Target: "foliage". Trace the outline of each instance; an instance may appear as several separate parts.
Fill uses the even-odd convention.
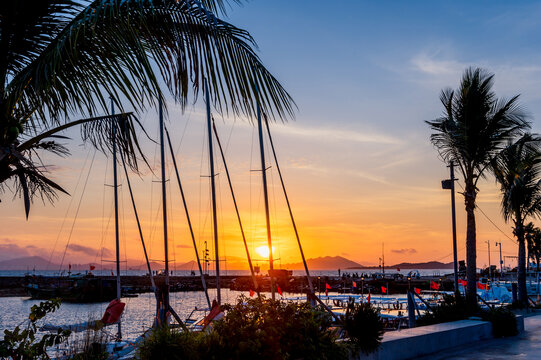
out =
[[[199,349],[202,343],[201,338],[207,335],[205,333],[185,332],[175,331],[168,327],[154,328],[149,336],[138,346],[137,351],[138,357],[142,360],[152,360],[169,359],[173,360],[192,359],[200,359],[201,355]]]
[[[492,324],[493,333],[494,337],[501,337],[514,336],[518,334],[517,324],[515,315],[512,311],[505,307],[499,307],[484,312],[482,318],[487,321],[490,321]]]
[[[102,329],[98,330],[89,330],[84,332],[82,339],[72,340],[71,342],[69,359],[76,360],[104,360],[108,359],[109,355],[106,350],[106,344],[109,340],[110,336]]]
[[[530,222],[525,227],[525,237],[527,244],[528,252],[529,256],[535,260],[537,267],[535,270],[539,270],[539,264],[541,257],[541,229],[534,226],[534,224]]]
[[[526,276],[526,257],[525,244],[526,238],[525,219],[541,215],[541,183],[540,179],[541,169],[541,138],[535,135],[526,134],[514,143],[510,143],[492,162],[493,170],[497,181],[500,185],[502,196],[501,206],[505,221],[513,220],[514,226],[513,232],[517,239],[519,245],[518,250],[518,298],[522,303],[527,304]]]
[[[473,306],[460,294],[445,295],[442,303],[438,306],[432,307],[432,312],[427,312],[417,320],[417,325],[421,326],[426,325],[430,325],[440,323],[456,321],[466,319],[478,313],[480,308],[477,305]]]
[[[59,308],[61,300],[55,299],[42,302],[38,305],[32,306],[27,327],[22,330],[19,325],[12,331],[8,330],[4,330],[4,339],[0,341],[0,358],[11,358],[14,360],[50,359],[46,352],[49,347],[57,345],[66,340],[71,332],[67,330],[60,330],[55,334],[46,334],[38,340],[36,337],[37,327],[36,322]]]
[[[331,328],[332,319],[330,315],[320,309],[315,309],[306,303],[290,303],[261,299],[250,299],[240,296],[236,305],[224,307],[227,312],[223,319],[213,323],[211,328],[202,333],[177,333],[169,328],[158,330],[140,345],[138,351],[142,359],[256,359],[344,359],[348,359],[348,348],[337,340],[337,332]]]
[[[463,177],[465,188],[463,193],[467,215],[467,234],[466,238],[467,262],[467,298],[472,304],[476,302],[476,230],[475,219],[476,197],[479,190],[477,186],[479,179],[486,177],[486,170],[501,150],[505,148],[508,142],[521,135],[530,126],[525,115],[518,102],[518,95],[508,100],[498,99],[493,91],[494,75],[478,68],[468,68],[464,73],[459,87],[456,91],[448,88],[441,91],[440,99],[445,113],[440,117],[427,123],[433,131],[430,140],[438,151],[443,161],[448,162],[453,161],[458,167]]]
[[[354,300],[350,300],[347,306],[346,313],[343,317],[343,326],[344,330],[355,350],[359,350],[366,354],[376,351],[380,346],[383,335],[383,323],[379,315],[379,310],[377,309],[369,303],[355,304]]]
[[[57,155],[68,155],[68,149],[57,140],[66,138],[59,132],[81,124],[83,138],[101,150],[110,151],[113,139],[119,140],[118,151],[136,171],[138,157],[142,156],[134,130],[137,120],[133,114],[123,110],[122,101],[138,112],[143,111],[165,97],[160,85],[164,84],[183,109],[190,98],[197,98],[206,79],[213,104],[220,111],[252,116],[258,103],[264,113],[281,118],[293,115],[294,101],[271,73],[265,68],[255,51],[256,43],[249,33],[222,20],[216,14],[225,14],[226,4],[238,0],[80,0],[22,0],[0,2],[0,138],[0,192],[13,188],[5,182],[13,181],[15,192],[23,198],[27,217],[32,199],[37,196],[52,202],[63,188],[48,177],[46,166],[41,163],[40,155],[44,150]],[[124,122],[125,126],[117,126],[116,137],[109,131],[117,122]],[[115,104],[121,114],[98,116],[112,113],[110,104]],[[74,122],[73,115],[87,118]]]

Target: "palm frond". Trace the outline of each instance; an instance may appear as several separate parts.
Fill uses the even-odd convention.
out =
[[[28,66],[15,75],[7,87],[6,110],[10,113],[16,110],[39,115],[41,121],[59,122],[73,111],[91,116],[107,108],[107,100],[100,94],[109,93],[119,104],[121,96],[125,98],[134,109],[141,110],[161,96],[160,81],[153,70],[155,65],[169,88],[181,105],[185,106],[190,94],[190,84],[195,96],[200,92],[203,78],[208,78],[213,102],[220,111],[230,111],[251,115],[255,114],[255,100],[269,114],[283,118],[293,114],[294,104],[290,96],[275,78],[263,65],[253,49],[256,45],[249,33],[219,19],[200,3],[190,0],[179,1],[169,0],[96,0],[90,4],[68,24]],[[224,2],[216,2],[218,7]]]

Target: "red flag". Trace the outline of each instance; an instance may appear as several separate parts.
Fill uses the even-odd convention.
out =
[[[381,287],[382,293],[386,294],[387,292],[387,288],[383,286]]]
[[[485,284],[483,284],[479,282],[477,282],[477,289],[485,290],[487,289],[487,285]]]
[[[415,293],[420,294],[421,293],[421,289],[417,288],[414,288]]]
[[[433,281],[431,281],[430,284],[430,288],[434,290],[439,290],[440,284],[437,283]]]
[[[332,289],[330,285],[327,283],[326,284],[326,289],[328,290]]]
[[[111,272],[111,276],[114,276],[114,274],[112,270]]]
[[[70,272],[72,267],[71,264],[69,264],[69,268]]]
[[[255,293],[251,288],[250,290],[250,297],[252,297],[256,294]]]
[[[400,272],[400,268],[397,268],[397,271]]]
[[[369,289],[369,293],[367,297],[367,303],[370,303],[371,295],[370,291]]]
[[[90,269],[91,271],[95,269],[95,266],[94,265],[90,265]],[[71,266],[70,267],[71,269]]]
[[[279,285],[277,283],[277,291],[280,295],[281,296],[283,297],[283,294],[281,289]]]
[[[466,287],[467,283],[467,281],[462,279],[459,279],[459,284],[460,284],[465,287]]]
[[[357,283],[354,281],[352,281],[352,285],[355,289],[357,287]]]

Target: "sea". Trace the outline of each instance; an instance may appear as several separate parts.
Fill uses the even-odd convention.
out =
[[[135,339],[153,324],[156,311],[155,296],[151,293],[144,293],[132,298],[125,298],[121,300],[127,304],[122,319],[122,325],[123,339]],[[108,304],[104,303],[80,304],[62,303],[59,309],[54,313],[48,315],[38,323],[39,327],[44,324],[61,325],[77,324],[90,320],[101,319]],[[27,297],[2,297],[0,301],[0,338],[3,338],[3,330],[7,329],[12,330],[17,326],[26,326],[29,312],[32,306],[40,303],[40,300],[31,300]],[[195,292],[177,292],[171,293],[171,304],[181,319],[194,318],[201,318],[206,312],[194,310],[207,308],[205,297],[202,291]],[[240,295],[250,296],[248,292],[227,290],[222,288],[221,296],[224,303],[235,303]],[[452,271],[448,269],[430,269],[426,270],[419,270],[420,276],[442,276]],[[312,276],[338,276],[337,270],[315,270],[310,272]],[[345,270],[346,274],[371,274],[380,271],[377,269],[364,269],[360,270]],[[23,276],[27,271],[0,271],[0,276]],[[243,270],[230,270],[222,275],[249,275],[249,271]],[[145,271],[127,270],[121,275],[146,275]],[[403,269],[399,272],[395,269],[386,269],[386,274],[400,273],[406,276],[410,270]],[[35,271],[36,275],[58,275],[58,272],[50,271]],[[112,337],[117,331],[117,326],[111,326],[106,329]],[[190,271],[173,271],[173,275],[190,275]],[[209,297],[215,298],[216,289],[209,289]],[[102,273],[94,271],[95,275],[110,275],[110,271]],[[303,275],[304,271],[293,271],[294,275]],[[287,293],[286,296],[302,296],[302,294]],[[271,294],[264,294],[269,298]]]

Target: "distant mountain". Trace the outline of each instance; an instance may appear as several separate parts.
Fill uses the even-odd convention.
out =
[[[307,264],[309,269],[314,270],[320,270],[343,269],[355,267],[360,268],[364,267],[362,265],[343,257],[339,256],[325,256],[327,257],[322,257],[307,259]],[[281,268],[292,270],[301,270],[305,268],[302,262],[297,263],[283,264]]]
[[[453,269],[453,262],[448,263],[444,263],[436,261],[430,261],[428,262],[413,263],[405,262],[401,263],[392,265],[386,265],[385,268],[388,269],[394,269],[398,268],[403,269]],[[348,269],[361,269],[363,268],[368,269],[377,269],[379,266],[374,266],[370,267],[351,267]]]
[[[49,268],[53,269],[57,269],[59,265],[49,263],[49,261],[41,257],[37,256],[31,256],[29,257],[25,257],[6,260],[0,262],[0,270],[31,270],[35,268],[36,270],[40,270]]]

